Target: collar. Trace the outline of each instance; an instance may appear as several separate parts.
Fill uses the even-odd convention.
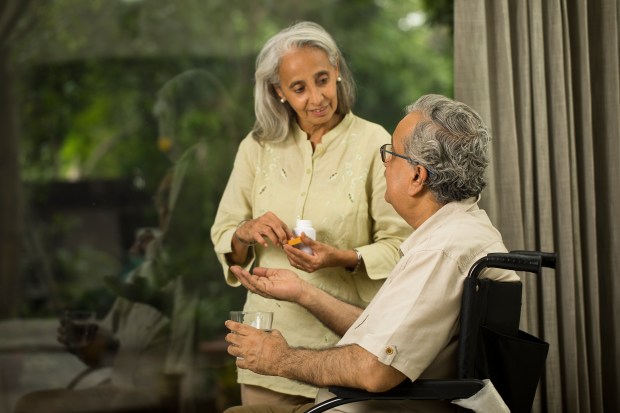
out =
[[[405,255],[408,251],[414,247],[419,240],[427,238],[429,234],[435,231],[447,221],[449,221],[451,216],[460,214],[465,212],[469,212],[479,210],[478,203],[480,199],[480,195],[477,197],[473,197],[460,201],[449,202],[430,217],[407,238],[400,246],[400,252],[401,256]]]
[[[352,112],[348,112],[343,118],[337,125],[325,134],[322,136],[321,144],[326,145],[330,143],[348,129],[353,122],[355,117]],[[302,130],[298,123],[295,121],[293,124],[293,135],[296,142],[299,143],[308,141],[306,132]]]

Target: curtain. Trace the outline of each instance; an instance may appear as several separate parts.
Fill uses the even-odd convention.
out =
[[[616,209],[620,204],[620,27],[620,7],[617,0],[455,0],[455,97],[476,109],[490,126],[493,138],[488,181],[481,203],[500,230],[509,249],[532,249],[558,252],[557,270],[544,270],[542,276],[522,275],[525,288],[522,327],[549,342],[551,347],[533,411],[566,412],[588,412],[617,411],[620,406],[620,272],[620,226]]]

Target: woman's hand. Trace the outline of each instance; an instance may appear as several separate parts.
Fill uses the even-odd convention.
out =
[[[267,238],[274,245],[279,247],[286,243],[288,239],[292,238],[294,235],[285,223],[277,216],[270,211],[257,218],[243,222],[236,230],[235,235],[243,244],[250,245],[254,243],[259,243],[265,247],[268,247]]]
[[[306,253],[294,247],[287,244],[282,247],[287,256],[289,263],[295,268],[311,273],[320,269],[330,267],[345,266],[341,261],[343,252],[329,245],[313,240],[302,233],[301,238],[303,243],[307,246],[312,249],[313,253],[312,255]]]

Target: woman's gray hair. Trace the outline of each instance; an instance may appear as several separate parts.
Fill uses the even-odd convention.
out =
[[[295,119],[295,113],[289,104],[280,102],[280,98],[276,92],[275,86],[279,84],[279,67],[283,56],[288,52],[296,48],[311,47],[318,48],[326,53],[331,64],[339,69],[339,74],[341,78],[337,85],[338,106],[336,110],[337,114],[346,115],[351,109],[355,100],[355,85],[350,71],[334,39],[320,25],[310,22],[300,22],[281,31],[269,39],[263,47],[256,60],[255,83],[255,109],[256,121],[251,134],[256,140],[277,142],[285,139]]]
[[[425,95],[406,108],[407,113],[418,112],[423,116],[414,129],[413,133],[404,139],[404,150],[407,155],[416,160],[430,172],[425,184],[440,203],[463,200],[474,196],[478,196],[486,185],[485,178],[485,170],[489,162],[487,157],[488,147],[491,137],[484,122],[478,113],[463,103],[438,95]]]

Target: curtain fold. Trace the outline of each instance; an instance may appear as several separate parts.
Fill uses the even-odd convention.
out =
[[[617,0],[455,0],[455,97],[477,109],[490,126],[493,138],[487,188],[483,194],[482,204],[502,233],[509,249],[533,249],[558,252],[559,258],[557,271],[544,271],[539,279],[523,274],[525,288],[523,328],[544,338],[551,346],[545,372],[534,406],[535,411],[589,412],[614,411],[619,407],[620,343],[617,331],[620,324],[620,278],[616,275],[620,266],[620,231],[614,208],[620,203],[620,103],[619,8]]]

